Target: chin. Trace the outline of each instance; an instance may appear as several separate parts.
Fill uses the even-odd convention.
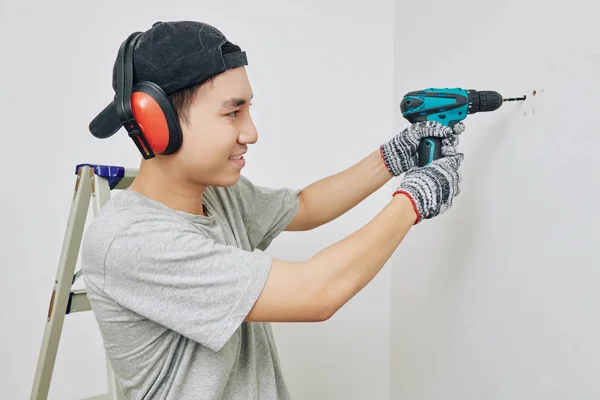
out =
[[[221,186],[225,187],[229,187],[234,185],[237,184],[240,178],[240,174],[238,174],[234,177],[232,177],[223,183]]]
[[[235,173],[224,174],[213,179],[209,185],[211,186],[222,187],[229,187],[235,185],[239,181],[241,173],[238,171],[239,172]]]

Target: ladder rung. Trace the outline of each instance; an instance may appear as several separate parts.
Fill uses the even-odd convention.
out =
[[[70,293],[66,311],[66,314],[85,311],[90,311],[91,307],[87,295],[87,289],[77,289],[79,290],[74,290]]]

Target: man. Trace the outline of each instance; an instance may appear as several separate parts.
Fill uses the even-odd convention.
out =
[[[245,70],[246,54],[214,27],[198,22],[155,23],[134,45],[133,66],[135,81],[151,81],[164,90],[177,116],[180,132],[170,120],[170,135],[157,140],[151,122],[145,122],[146,144],[139,149],[145,155],[154,145],[153,156],[142,160],[138,175],[129,189],[114,195],[88,229],[83,243],[82,264],[88,295],[116,375],[125,393],[133,399],[290,399],[280,367],[270,321],[325,321],[374,278],[413,225],[446,211],[459,191],[459,168],[463,155],[456,152],[457,136],[464,128],[461,123],[453,130],[434,123],[415,124],[382,145],[352,167],[299,190],[257,187],[241,174],[248,145],[257,142],[257,133],[248,108],[253,95]],[[274,259],[263,252],[280,232],[310,230],[343,215],[393,177],[406,174],[387,206],[369,223],[340,242],[326,248],[302,263]],[[126,119],[125,107],[117,100],[102,111],[89,127],[95,136],[105,138],[115,133]],[[425,167],[416,168],[416,150],[421,138],[431,136],[443,138],[445,156]],[[114,88],[121,94],[123,77],[120,61],[115,64]],[[145,117],[143,94],[135,94],[139,120]],[[155,125],[164,123],[163,119],[152,117]],[[132,135],[138,146],[142,137]]]

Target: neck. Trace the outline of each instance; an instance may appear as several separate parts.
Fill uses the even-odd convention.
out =
[[[160,202],[172,209],[193,214],[206,216],[203,206],[203,194],[206,187],[190,181],[176,172],[176,169],[162,160],[154,159],[149,161],[142,160],[137,176],[129,187],[129,190],[133,190],[147,197]]]

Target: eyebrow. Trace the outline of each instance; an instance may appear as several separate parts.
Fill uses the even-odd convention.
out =
[[[235,108],[243,105],[247,103],[247,100],[245,99],[233,97],[224,101],[222,104],[222,108],[228,109],[231,108]],[[254,98],[252,94],[251,99]]]

